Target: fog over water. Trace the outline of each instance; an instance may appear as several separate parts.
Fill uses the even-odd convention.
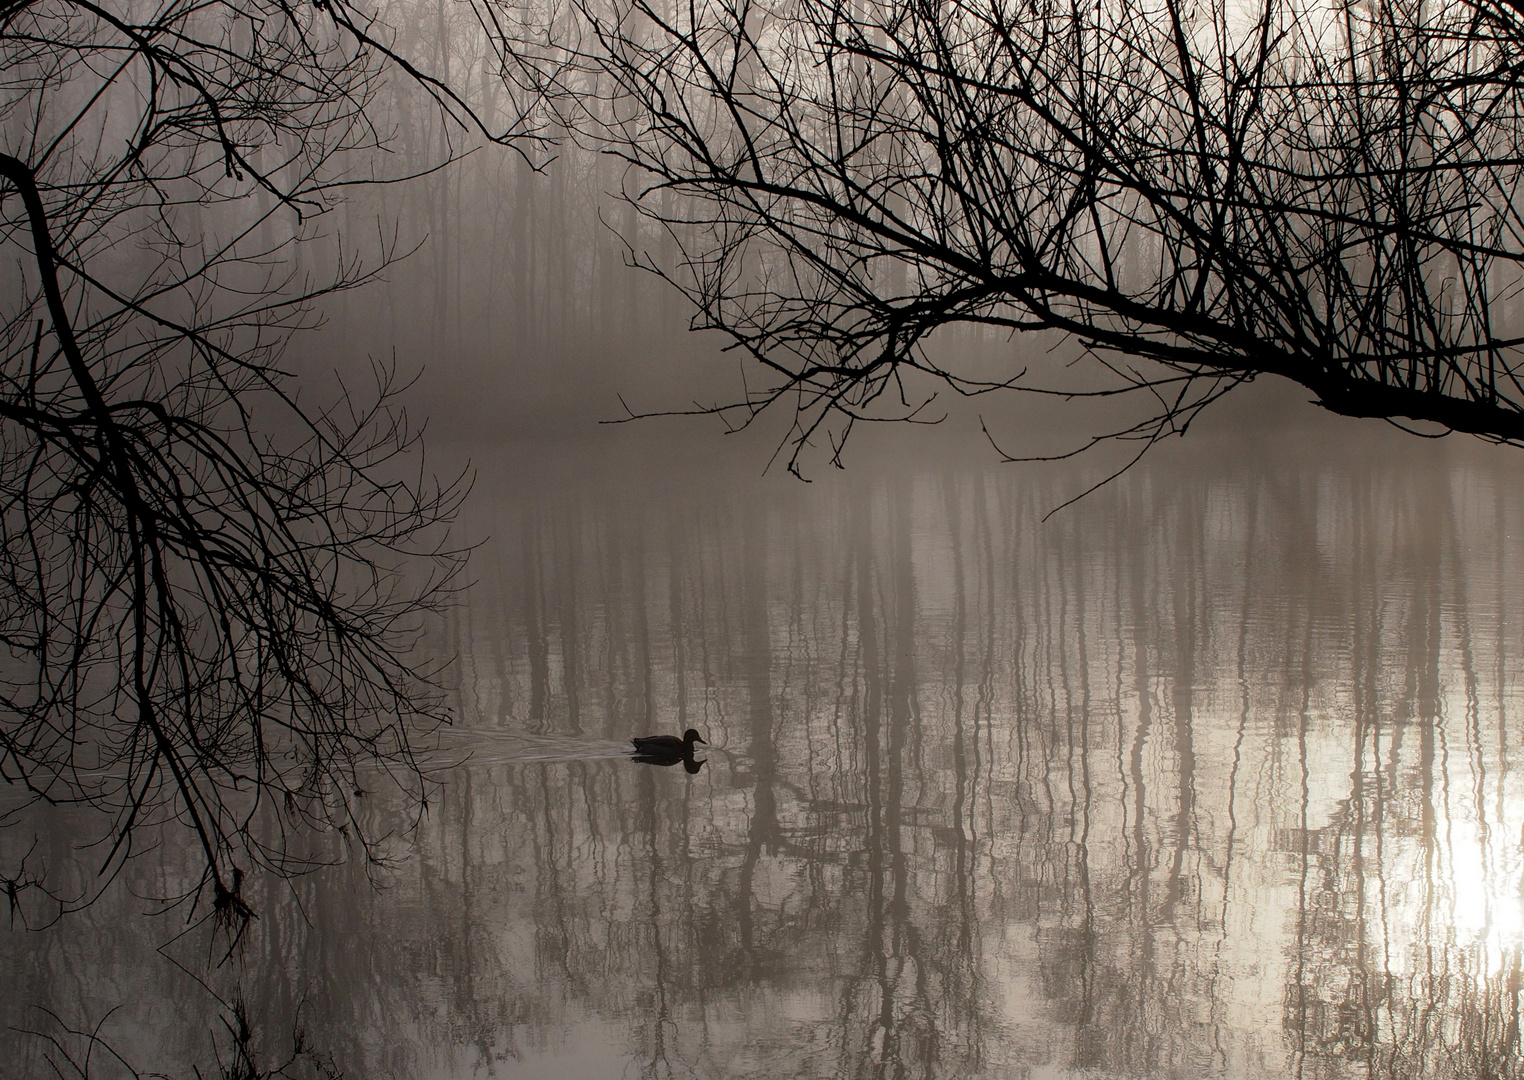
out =
[[[0,18],[0,246],[0,830],[0,1079],[502,1080],[1524,1080],[1524,450],[1324,413],[1412,416],[1524,444],[1521,307],[1524,5],[1267,4],[1251,35],[1236,5],[902,5],[676,5],[528,4],[18,3]],[[632,744],[693,729],[698,747]]]
[[[237,951],[180,910],[144,917],[195,868],[178,835],[133,863],[106,898],[46,931],[5,936],[7,1073],[43,1075],[48,1010],[77,1029],[95,1025],[140,1070],[180,1074],[210,1060],[221,998],[242,1001],[264,1063],[290,1051],[293,1025],[346,1076],[619,1077],[1511,1076],[1520,1074],[1518,1015],[1524,923],[1524,752],[1520,732],[1524,498],[1512,456],[1398,439],[1265,440],[1240,453],[1223,432],[1144,465],[1044,521],[1095,472],[888,451],[810,485],[762,472],[751,451],[721,457],[699,431],[656,449],[620,436],[576,448],[478,447],[479,484],[462,526],[483,540],[459,603],[428,643],[450,666],[456,720],[431,754],[440,784],[414,832],[406,808],[375,795],[367,813],[394,832],[386,867],[347,863],[292,881],[245,885],[258,916]],[[632,762],[626,739],[692,727],[705,737],[697,773]],[[50,860],[80,858],[63,822],[39,841]]]

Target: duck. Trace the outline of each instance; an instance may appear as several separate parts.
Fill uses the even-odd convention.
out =
[[[635,754],[641,755],[678,758],[692,756],[695,743],[708,745],[695,729],[689,728],[681,738],[669,735],[644,736],[631,739]]]

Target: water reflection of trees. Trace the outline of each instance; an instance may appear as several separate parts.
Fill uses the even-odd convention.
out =
[[[372,896],[358,867],[297,883],[300,906],[266,895],[240,970],[266,1019],[304,1010],[315,1039],[365,1075],[420,1071],[441,1053],[460,1072],[497,1060],[600,1053],[653,1075],[975,1076],[1049,1065],[1106,1075],[1517,1076],[1524,804],[1510,719],[1517,709],[1517,498],[1481,471],[1411,475],[1358,467],[1336,477],[1292,469],[1232,483],[1143,472],[1041,525],[1059,494],[1005,474],[863,481],[833,490],[698,491],[665,502],[642,493],[506,502],[446,645],[460,652],[462,720],[470,727],[594,741],[695,725],[716,745],[698,776],[605,760],[522,763],[483,752],[450,780],[389,891]]]
[[[1518,893],[1519,793],[1508,769],[1506,719],[1516,692],[1509,657],[1507,499],[1484,479],[1439,472],[1414,482],[1367,471],[1337,480],[1294,472],[1235,486],[1143,477],[1039,526],[1053,494],[997,477],[861,485],[842,498],[704,499],[672,518],[616,503],[592,518],[542,508],[523,519],[516,570],[464,626],[477,722],[612,735],[697,724],[724,745],[707,776],[689,784],[599,765],[506,768],[488,785],[503,802],[495,828],[536,840],[513,865],[529,890],[503,917],[534,922],[534,963],[519,1006],[554,1027],[571,1007],[624,1018],[654,1071],[759,1066],[844,1075],[968,1075],[1003,1064],[1052,1062],[1116,1073],[1276,1072],[1290,1059],[1308,1072],[1496,1074],[1515,1067],[1518,925],[1495,916],[1482,937],[1455,923],[1456,865],[1481,850],[1494,907]],[[558,1006],[543,1006],[545,981],[558,987]]]

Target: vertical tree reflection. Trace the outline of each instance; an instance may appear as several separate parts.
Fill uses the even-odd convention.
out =
[[[473,757],[450,780],[390,891],[371,898],[355,870],[300,883],[300,908],[269,895],[240,965],[270,1018],[297,1011],[353,1060],[412,1070],[441,1055],[462,1069],[569,1056],[562,1072],[639,1071],[651,1076],[972,1077],[1044,1069],[1101,1075],[1519,1077],[1524,794],[1517,744],[1518,497],[1477,469],[1408,474],[1370,465],[1332,476],[1288,468],[1238,481],[1141,471],[1043,523],[1061,494],[1010,473],[858,479],[837,488],[547,494],[503,504],[476,586],[448,632],[460,652],[459,711]],[[692,726],[713,744],[701,773],[644,767],[614,755],[628,735]],[[70,942],[54,937],[19,945],[41,1000],[69,995]]]
[[[1504,726],[1517,695],[1502,620],[1517,597],[1506,572],[1519,553],[1500,523],[1509,499],[1480,478],[1437,471],[1418,483],[1369,469],[1337,480],[1299,472],[1236,484],[1144,473],[1043,525],[1056,494],[999,475],[854,484],[837,496],[716,494],[678,507],[660,530],[637,501],[538,507],[508,625],[486,624],[474,603],[465,634],[469,680],[531,693],[474,696],[505,708],[477,722],[572,735],[700,726],[717,749],[699,777],[602,761],[505,764],[444,803],[459,828],[490,815],[511,887],[478,912],[466,969],[510,974],[457,1000],[519,1055],[552,1048],[594,1017],[617,1021],[650,1075],[970,1076],[1044,1064],[1118,1074],[1517,1075],[1521,797]],[[527,954],[491,938],[528,933],[536,944]],[[461,895],[487,896],[462,862]],[[1484,564],[1466,556],[1483,538],[1496,549]]]
[[[1508,502],[1498,492],[1455,490],[1446,476],[1435,475],[1422,486],[1391,495],[1390,512],[1401,526],[1388,538],[1368,534],[1356,538],[1360,570],[1349,635],[1357,644],[1353,685],[1359,689],[1352,716],[1347,788],[1305,838],[1308,926],[1298,943],[1301,996],[1310,1003],[1299,1018],[1309,1050],[1327,1068],[1339,1061],[1354,1062],[1381,1076],[1521,1076],[1518,1031],[1521,929],[1521,791],[1510,771],[1507,719],[1518,689],[1507,678],[1510,645],[1502,631],[1508,609],[1518,601],[1501,572],[1511,553],[1502,527]],[[1499,572],[1489,606],[1466,596],[1471,531],[1492,534]],[[1490,687],[1481,673],[1491,667],[1497,677]]]

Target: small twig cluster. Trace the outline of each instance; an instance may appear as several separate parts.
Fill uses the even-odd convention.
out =
[[[330,1057],[314,1048],[299,1023],[291,1033],[290,1051],[278,1063],[262,1066],[246,1009],[240,997],[228,1005],[219,1019],[223,1034],[212,1032],[212,1052],[216,1067],[215,1080],[342,1080],[342,1074]],[[91,1028],[73,1028],[53,1011],[41,1007],[36,1010],[49,1021],[43,1027],[23,1031],[40,1042],[40,1055],[58,1080],[99,1080],[103,1077],[127,1077],[133,1080],[168,1080],[166,1073],[141,1071],[116,1044],[103,1033],[116,1009],[109,1012]],[[211,1080],[200,1068],[192,1065],[192,1074],[199,1080]]]

